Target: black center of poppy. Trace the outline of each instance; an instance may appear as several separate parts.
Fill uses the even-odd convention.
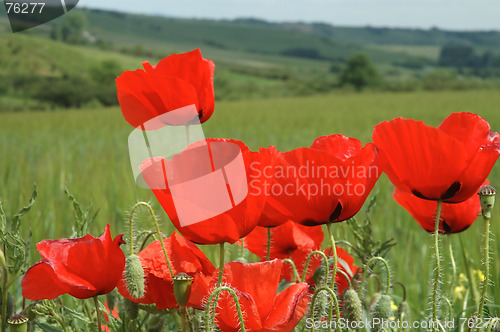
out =
[[[440,198],[439,200],[444,201],[445,201],[451,198],[459,191],[461,187],[461,183],[459,182],[454,182],[446,191]],[[435,199],[426,197],[418,191],[414,189],[415,190],[412,190],[413,195],[422,199],[431,200],[437,200]]]
[[[340,202],[338,202],[337,207],[336,205],[335,209],[331,215],[330,214],[329,220],[330,222],[334,222],[335,220],[339,218],[340,215],[342,210],[342,206]]]
[[[444,201],[451,198],[459,191],[461,187],[461,183],[459,182],[454,182],[443,195],[442,194],[441,200]]]

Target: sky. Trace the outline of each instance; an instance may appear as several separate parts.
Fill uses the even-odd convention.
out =
[[[426,29],[434,27],[452,30],[500,30],[500,0],[494,0],[174,0],[80,0],[78,7],[84,7],[97,8],[145,14],[152,14],[172,17],[195,18],[230,19],[245,17],[259,18],[275,22],[289,22],[293,21],[312,22],[322,22],[340,26],[358,26],[391,27],[422,28]]]

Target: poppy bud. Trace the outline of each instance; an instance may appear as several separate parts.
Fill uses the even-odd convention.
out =
[[[362,305],[358,295],[354,289],[350,288],[344,293],[343,300],[343,305],[342,309],[343,315],[348,321],[354,322],[358,322],[362,320]]]
[[[381,293],[379,292],[377,292],[373,294],[369,301],[368,308],[370,308],[371,309],[375,303],[377,303],[381,296]]]
[[[140,260],[137,255],[131,255],[127,257],[125,267],[125,278],[127,286],[129,292],[132,297],[137,299],[143,297],[145,292],[144,271]]]
[[[401,321],[410,321],[410,317],[411,313],[410,308],[407,302],[405,301],[403,301],[399,304],[398,309],[398,316]]]
[[[494,206],[495,200],[496,191],[493,187],[489,185],[485,185],[479,189],[478,194],[480,197],[480,201],[482,210],[482,214],[484,218],[486,218],[490,219],[491,217],[491,212]]]
[[[174,294],[178,304],[180,308],[184,308],[188,302],[191,292],[191,287],[193,279],[194,278],[184,273],[180,273],[173,278],[173,284]]]
[[[25,316],[20,314],[16,314],[8,319],[7,321],[10,326],[10,331],[13,332],[26,332],[28,328],[28,323],[29,319]]]
[[[123,305],[122,306],[129,319],[133,320],[137,318],[139,313],[139,308],[137,303],[133,302],[128,299],[124,298],[122,302]]]
[[[165,324],[165,320],[164,322],[163,316],[159,315],[151,315],[147,322],[147,332],[160,332],[164,326]]]
[[[106,302],[109,310],[111,311],[115,308],[117,299],[117,294],[114,292],[116,291],[109,292],[111,293],[106,294]]]
[[[378,301],[373,305],[372,312],[372,317],[380,319],[380,321],[384,323],[390,319],[392,312],[391,303],[392,301],[390,296],[388,295],[382,295]],[[383,324],[379,325],[374,326],[373,332],[374,331],[381,331],[383,328]]]

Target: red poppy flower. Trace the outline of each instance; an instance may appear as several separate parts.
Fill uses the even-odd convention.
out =
[[[194,244],[174,232],[169,238],[163,240],[167,254],[170,260],[174,274],[185,273],[193,278],[191,293],[187,306],[202,309],[204,297],[208,296],[208,287],[211,280],[214,267],[201,250]],[[155,304],[157,308],[161,310],[179,307],[174,295],[173,282],[159,241],[155,241],[150,244],[138,254],[145,273],[145,280],[146,286],[144,298],[137,299],[133,298],[128,291],[124,279],[118,283],[118,290],[122,296],[136,303]]]
[[[369,142],[363,148],[359,140],[340,135],[318,137],[309,148],[300,148],[283,153],[282,164],[275,167],[274,176],[276,182],[271,186],[270,195],[281,206],[274,218],[287,218],[304,225],[312,226],[349,219],[359,211],[378,178],[380,174],[379,167],[380,163],[375,146]]]
[[[171,55],[163,59],[154,67],[147,62],[143,63],[144,70],[140,69],[133,71],[125,71],[116,79],[118,100],[124,117],[132,126],[137,127],[149,120],[167,112],[195,104],[199,115],[200,122],[208,121],[214,110],[214,90],[213,86],[214,62],[202,58],[201,51],[197,49],[187,53]]]
[[[121,278],[125,263],[125,256],[119,246],[125,242],[121,239],[123,235],[118,235],[112,240],[108,224],[100,238],[96,238],[89,234],[81,238],[71,239],[43,240],[37,244],[37,249],[43,258],[28,269],[21,282],[23,296],[30,300],[51,299],[67,293],[76,298],[84,299],[108,293],[114,289]]]
[[[497,132],[492,132],[488,123],[477,114],[465,113],[453,113],[445,119],[438,128],[427,126],[421,121],[399,118],[378,124],[374,129],[373,141],[380,150],[380,154],[387,162],[385,171],[393,184],[401,191],[410,192],[423,199],[436,200],[452,203],[462,202],[475,194],[490,172],[500,153],[500,137]]]
[[[468,199],[460,203],[442,203],[439,228],[439,232],[444,234],[457,233],[465,230],[470,227],[477,218],[481,210],[480,200],[477,195],[473,195]],[[407,210],[420,225],[427,231],[433,233],[435,229],[436,207],[436,202],[421,199],[408,192],[402,192],[396,188],[393,195],[396,201]],[[489,184],[489,181],[485,181],[481,186]]]
[[[283,332],[292,331],[306,313],[311,296],[307,283],[297,283],[276,294],[278,287],[282,265],[282,261],[276,259],[272,261],[248,264],[233,262],[225,263],[223,282],[234,290],[238,297],[243,314],[245,327],[248,331],[278,331]],[[219,298],[216,320],[218,327],[225,332],[235,332],[240,330],[238,318],[232,297],[226,292],[222,292]],[[215,276],[212,283],[214,287],[217,280]],[[214,276],[219,272],[215,271]]]
[[[270,259],[279,258],[279,259],[290,258],[295,251],[300,249],[315,250],[319,249],[323,240],[324,235],[321,226],[311,227],[301,225],[289,220],[285,223],[277,227],[271,228],[271,238]],[[264,260],[267,254],[267,228],[258,226],[250,234],[245,237],[244,242],[247,249]]]
[[[240,203],[236,202],[233,195],[230,208],[219,213],[213,213],[216,208],[208,207],[208,213],[212,213],[211,217],[186,225],[181,222],[180,213],[185,212],[175,209],[180,207],[184,210],[190,211],[189,206],[198,207],[193,205],[189,198],[183,201],[184,205],[175,204],[174,197],[168,187],[164,189],[155,189],[151,186],[154,194],[178,231],[186,238],[198,244],[215,244],[224,242],[233,243],[250,233],[257,225],[266,201],[265,190],[266,183],[270,180],[264,177],[262,169],[271,162],[272,155],[265,153],[249,151],[245,144],[237,140],[215,139],[207,139],[206,141],[212,153],[208,167],[200,162],[204,157],[197,157],[195,149],[185,154],[181,153],[178,158],[190,162],[181,162],[186,165],[182,168],[184,173],[192,173],[201,176],[211,174],[214,170],[218,171],[226,165],[217,165],[217,159],[221,160],[230,159],[236,144],[241,150],[245,173],[245,178],[242,172],[226,169],[226,185],[232,194],[236,192],[242,193]],[[142,174],[148,183],[155,181],[159,174],[163,174],[162,158],[154,161],[143,169]],[[220,201],[219,192],[207,193],[204,197],[200,197],[199,189],[196,193],[198,200],[216,200]],[[233,182],[238,184],[234,186],[227,182],[229,177],[233,178]],[[211,186],[204,186],[204,191],[210,191]],[[217,158],[213,157],[217,149]],[[167,166],[170,161],[166,161]]]

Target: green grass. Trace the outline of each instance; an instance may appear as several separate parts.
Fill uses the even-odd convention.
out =
[[[126,212],[138,200],[150,200],[161,215],[165,234],[174,230],[152,194],[134,184],[128,159],[127,138],[132,129],[123,119],[118,108],[69,111],[9,113],[0,114],[0,197],[8,214],[12,214],[26,202],[36,182],[39,190],[39,197],[31,212],[22,220],[26,235],[31,228],[34,243],[46,238],[69,237],[73,221],[72,208],[63,191],[66,186],[84,205],[91,203],[99,212],[97,223],[91,229],[95,236],[101,233],[105,224],[110,222],[113,234],[126,232]],[[373,126],[379,122],[401,116],[424,120],[431,125],[438,125],[442,119],[452,112],[467,111],[477,113],[489,121],[493,130],[500,131],[500,117],[498,111],[500,96],[496,91],[463,91],[459,92],[444,92],[339,94],[316,97],[225,102],[218,103],[213,117],[203,125],[206,137],[223,137],[243,140],[252,150],[264,146],[274,145],[283,150],[309,145],[318,136],[339,133],[358,138],[365,143],[370,141]],[[401,206],[391,198],[392,186],[383,175],[373,190],[377,197],[377,205],[372,212],[374,239],[383,240],[393,238],[399,243],[388,253],[394,279],[402,282],[408,287],[408,299],[414,310],[415,318],[421,317],[427,306],[427,282],[432,266],[429,247],[431,239]],[[474,260],[474,268],[480,268],[481,219],[462,235],[467,252]],[[333,227],[338,240],[351,237],[346,224],[338,224]],[[452,235],[459,270],[464,271],[457,235]],[[500,183],[500,171],[497,164],[489,179],[494,187]],[[497,240],[500,233],[496,223],[500,218],[499,207],[494,212],[492,228]],[[500,274],[500,260],[496,257],[491,280],[498,281]],[[494,303],[500,303],[500,290],[492,287]],[[445,279],[449,278],[449,264],[444,258]],[[496,241],[493,246],[493,253],[500,253],[500,242]],[[214,259],[213,250],[205,247],[210,257]],[[147,228],[147,222],[143,219],[141,226]]]

